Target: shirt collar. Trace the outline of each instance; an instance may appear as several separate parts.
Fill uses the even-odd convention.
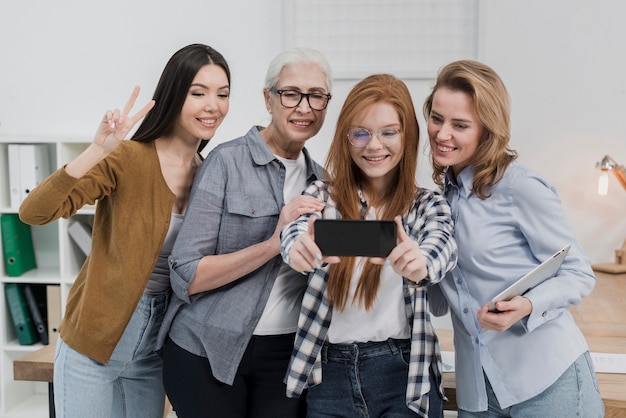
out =
[[[269,164],[273,161],[277,161],[275,155],[271,152],[260,133],[265,128],[261,126],[253,126],[249,132],[249,142],[248,140],[251,156],[256,165],[265,165]],[[305,158],[307,170],[307,181],[310,182],[314,180],[325,178],[324,177],[323,169],[313,162],[307,149],[304,147],[302,151]]]
[[[466,167],[455,177],[451,169],[452,168],[448,168],[446,175],[444,179],[444,192],[448,190],[451,187],[455,187],[460,190],[464,190],[467,197],[473,191],[473,167],[474,166],[470,165]]]
[[[266,165],[275,160],[275,156],[269,149],[260,133],[265,128],[261,126],[253,126],[249,132],[249,147],[253,161],[258,165]]]

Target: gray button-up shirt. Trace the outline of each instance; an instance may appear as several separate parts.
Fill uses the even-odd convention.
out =
[[[274,231],[284,202],[283,191],[285,168],[268,148],[260,134],[261,127],[254,126],[244,136],[217,146],[208,156],[196,175],[186,216],[169,260],[173,293],[159,336],[159,348],[168,336],[178,345],[191,353],[208,358],[215,378],[227,384],[232,384],[241,359],[258,321],[262,314],[283,259],[278,255],[256,270],[242,277],[231,284],[218,289],[189,296],[188,289],[201,258],[207,255],[231,253],[269,239]],[[323,168],[313,161],[304,148],[307,170],[307,184],[323,177]]]

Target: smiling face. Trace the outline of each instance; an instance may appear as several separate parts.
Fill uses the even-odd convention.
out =
[[[265,90],[266,107],[272,115],[272,122],[262,134],[273,153],[285,158],[297,158],[306,141],[318,133],[322,126],[326,115],[326,110],[313,110],[308,103],[307,99],[303,97],[299,104],[293,108],[289,108],[282,105],[280,95]],[[275,87],[279,90],[290,90],[302,93],[320,93],[325,94],[329,93],[325,74],[318,65],[311,63],[287,64],[281,71]]]
[[[175,134],[183,138],[187,138],[191,140],[204,139],[211,139],[219,125],[221,124],[229,109],[229,99],[230,89],[227,76],[223,68],[213,64],[209,64],[200,68],[193,80],[175,126]]]
[[[371,138],[365,147],[357,147],[351,144],[349,148],[352,159],[362,172],[372,188],[382,195],[384,195],[396,177],[398,165],[403,155],[402,127],[398,113],[391,104],[384,102],[377,102],[365,108],[357,115],[351,128],[363,128],[371,131]],[[389,139],[382,139],[378,136],[386,128],[399,130],[401,134]]]
[[[472,162],[483,135],[483,127],[476,113],[472,98],[465,92],[442,87],[436,90],[433,96],[432,105],[427,125],[427,129],[434,160],[441,166],[450,167],[455,175],[459,173]]]

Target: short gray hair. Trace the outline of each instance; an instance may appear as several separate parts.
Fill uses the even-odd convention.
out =
[[[264,88],[269,89],[275,86],[278,81],[281,70],[286,66],[292,64],[311,63],[317,65],[324,74],[326,78],[327,85],[330,93],[332,89],[332,69],[326,57],[319,51],[311,48],[299,47],[294,47],[279,54],[271,61],[266,74]]]

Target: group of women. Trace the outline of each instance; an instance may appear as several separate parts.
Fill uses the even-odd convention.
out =
[[[76,213],[83,205],[97,202],[91,251],[70,292],[56,350],[53,395],[59,417],[161,417],[166,393],[178,417],[443,417],[443,392],[439,344],[429,316],[451,313],[455,339],[458,416],[463,417],[601,417],[603,409],[588,349],[567,308],[590,292],[596,279],[564,216],[555,190],[537,174],[519,165],[510,146],[509,97],[501,80],[491,68],[477,61],[461,60],[443,67],[424,106],[434,181],[442,190],[428,190],[415,184],[421,132],[410,92],[403,81],[389,74],[374,74],[356,83],[342,105],[324,167],[313,160],[304,145],[322,128],[332,92],[332,70],[322,53],[308,48],[293,48],[274,57],[267,71],[262,95],[272,120],[265,126],[252,126],[244,136],[218,145],[204,158],[200,152],[229,112],[230,68],[222,55],[207,45],[191,44],[176,52],[166,65],[151,101],[133,115],[137,88],[123,109],[106,112],[88,149],[42,182],[23,203],[19,211],[23,221],[38,226]],[[398,243],[386,258],[327,256],[316,245],[313,225],[317,219],[395,220]],[[488,311],[487,300],[566,243],[572,247],[557,276],[523,295],[498,303],[497,311]],[[143,120],[127,142],[134,125]]]

